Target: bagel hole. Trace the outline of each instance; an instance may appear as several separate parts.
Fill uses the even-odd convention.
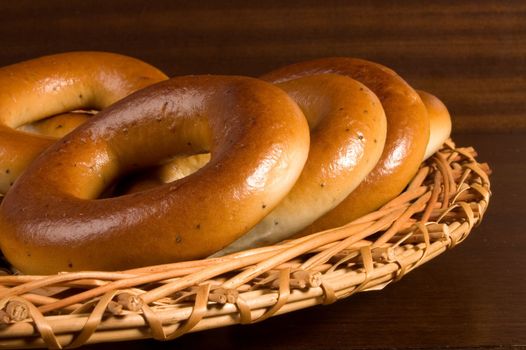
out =
[[[99,112],[96,110],[86,109],[84,110],[76,110],[46,117],[30,123],[24,124],[18,127],[17,130],[48,137],[60,138],[68,134],[93,116]]]
[[[101,198],[115,197],[144,191],[176,181],[191,175],[206,165],[210,160],[210,153],[204,153],[192,155],[178,155],[158,165],[151,167],[137,169],[133,170],[121,177],[102,194]]]

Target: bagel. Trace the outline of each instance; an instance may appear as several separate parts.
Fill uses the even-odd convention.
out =
[[[392,70],[379,64],[360,59],[341,57],[343,58],[328,58],[298,63],[283,67],[265,74],[260,78],[273,83],[278,83],[306,76],[327,73],[341,74],[352,78],[361,82],[375,93],[381,102],[387,118],[387,135],[383,153],[379,161],[375,167],[358,187],[337,206],[303,230],[301,234],[308,234],[343,225],[365,214],[377,209],[400,193],[416,173],[422,161],[429,140],[429,122],[425,106],[417,93],[400,77]]]
[[[191,76],[171,79],[140,90],[105,109],[42,153],[28,168],[6,195],[0,209],[0,247],[11,264],[24,273],[41,274],[78,270],[115,270],[204,257],[222,248],[240,236],[267,214],[281,201],[297,180],[308,156],[309,144],[309,127],[300,109],[284,91],[270,84],[253,78],[213,76]],[[95,199],[111,183],[122,174],[138,168],[151,166],[177,153],[190,154],[211,152],[210,162],[195,173],[180,180],[142,192],[113,198]]]
[[[450,115],[446,106],[436,96],[424,91],[416,90],[426,107],[430,123],[430,137],[426,149],[424,159],[426,159],[430,157],[440,149],[444,143],[449,137],[451,133],[452,125]]]
[[[103,109],[133,92],[154,83],[168,79],[161,71],[137,59],[116,54],[101,52],[71,52],[42,57],[0,68],[0,107],[3,111],[0,115],[0,193],[5,193],[31,161],[45,149],[55,142],[55,138],[41,135],[32,134],[16,129],[22,125],[29,124],[47,117],[79,109]]]
[[[311,143],[308,160],[298,180],[292,189],[276,208],[247,233],[213,256],[218,256],[237,251],[271,244],[281,241],[308,225],[342,201],[351,191],[355,189],[376,164],[382,153],[386,135],[386,123],[384,111],[377,97],[363,84],[344,76],[331,74],[325,74],[304,77],[277,84],[282,89],[299,105],[308,121],[311,132]]]

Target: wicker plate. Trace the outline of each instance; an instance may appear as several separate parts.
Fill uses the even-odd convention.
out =
[[[408,272],[464,240],[474,226],[480,222],[488,204],[490,195],[489,168],[476,162],[473,148],[457,148],[449,140],[442,149],[423,165],[405,192],[377,211],[369,214],[343,227],[284,242],[278,245],[245,251],[224,257],[141,268],[118,272],[89,272],[67,273],[49,276],[31,276],[4,274],[0,279],[0,346],[7,348],[47,347],[51,348],[74,347],[89,343],[130,340],[151,337],[162,340],[172,339],[187,333],[239,323],[258,322],[272,316],[320,304],[329,304],[358,292],[383,288],[389,283],[398,280]]]

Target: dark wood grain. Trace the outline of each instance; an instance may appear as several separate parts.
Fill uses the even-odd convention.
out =
[[[0,66],[49,53],[73,50],[108,50],[140,57],[158,66],[171,75],[204,73],[257,75],[281,65],[302,60],[327,56],[352,56],[370,59],[392,67],[416,87],[431,91],[444,100],[454,116],[454,126],[458,132],[470,130],[526,130],[526,3],[522,1],[339,1],[280,1],[250,2],[239,0],[219,1],[164,1],[132,0],[71,2],[62,0],[42,1],[4,1],[0,3]]]
[[[492,181],[494,196],[484,221],[464,243],[413,272],[381,292],[359,294],[330,306],[317,307],[270,319],[260,324],[230,327],[187,335],[172,342],[137,341],[119,344],[123,348],[291,349],[382,348],[483,348],[526,346],[526,245],[523,200],[526,196],[526,44],[526,2],[522,1],[292,1],[160,1],[0,1],[0,66],[46,54],[74,50],[107,50],[136,56],[162,68],[171,75],[208,73],[257,75],[282,64],[326,56],[354,56],[375,60],[393,68],[414,86],[434,93],[445,101],[454,117],[455,138],[458,144],[476,146],[482,160],[488,161],[494,170]],[[114,349],[116,345],[106,344],[87,348]]]

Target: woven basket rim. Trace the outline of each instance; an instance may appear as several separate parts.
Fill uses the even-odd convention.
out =
[[[47,276],[7,275],[0,276],[0,348],[46,347],[51,348],[76,347],[84,344],[147,338],[163,340],[173,339],[186,333],[235,324],[260,322],[272,316],[320,304],[329,304],[358,292],[381,289],[438,255],[462,242],[483,217],[491,196],[488,165],[476,162],[474,148],[457,148],[449,139],[440,151],[424,163],[404,192],[383,207],[344,226],[262,248],[251,249],[223,257],[110,272],[94,271],[73,272]]]

